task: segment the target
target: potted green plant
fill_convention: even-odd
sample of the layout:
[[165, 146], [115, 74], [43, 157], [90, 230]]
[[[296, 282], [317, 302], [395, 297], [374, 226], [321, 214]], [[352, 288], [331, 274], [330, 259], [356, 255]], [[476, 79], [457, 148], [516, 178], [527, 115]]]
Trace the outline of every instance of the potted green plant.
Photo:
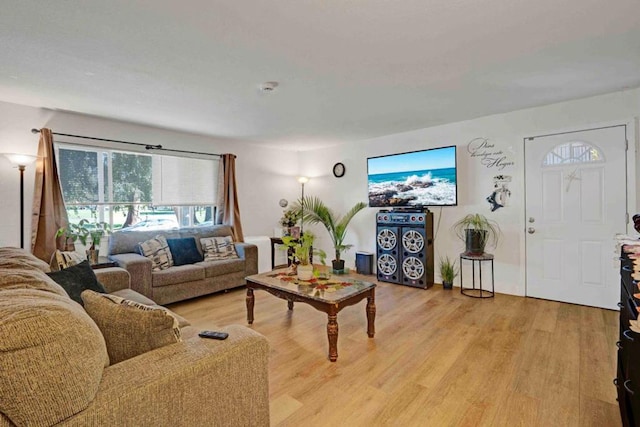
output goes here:
[[448, 256], [443, 257], [445, 258], [440, 258], [439, 265], [441, 280], [442, 278], [443, 289], [452, 289], [454, 280], [459, 275], [459, 270], [455, 260], [452, 262]]
[[320, 259], [322, 264], [324, 264], [326, 256], [325, 252], [321, 250], [312, 248], [315, 237], [311, 232], [306, 232], [297, 239], [291, 236], [286, 236], [282, 237], [283, 244], [290, 253], [289, 258], [293, 263], [297, 263], [297, 275], [300, 280], [310, 280], [313, 276], [313, 266], [311, 262], [311, 255], [317, 255]]
[[454, 223], [453, 228], [455, 233], [461, 240], [465, 242], [466, 248], [465, 253], [472, 255], [480, 255], [484, 253], [487, 244], [494, 247], [497, 245], [501, 232], [498, 223], [485, 217], [484, 215], [476, 213], [477, 214], [469, 214]]
[[348, 225], [353, 217], [368, 205], [362, 202], [357, 203], [344, 215], [339, 217], [330, 209], [317, 197], [307, 197], [303, 200], [304, 206], [303, 221], [313, 224], [320, 223], [326, 228], [332, 240], [335, 252], [335, 259], [331, 261], [334, 272], [340, 272], [344, 271], [344, 260], [341, 259], [341, 254], [354, 245], [344, 243]]
[[78, 240], [86, 249], [87, 258], [92, 265], [98, 263], [99, 251], [99, 247], [103, 236], [108, 235], [111, 230], [110, 225], [105, 222], [92, 222], [86, 219], [81, 219], [77, 224], [69, 223], [67, 227], [60, 228], [56, 233], [56, 238], [63, 236], [67, 245], [70, 240], [73, 244]]

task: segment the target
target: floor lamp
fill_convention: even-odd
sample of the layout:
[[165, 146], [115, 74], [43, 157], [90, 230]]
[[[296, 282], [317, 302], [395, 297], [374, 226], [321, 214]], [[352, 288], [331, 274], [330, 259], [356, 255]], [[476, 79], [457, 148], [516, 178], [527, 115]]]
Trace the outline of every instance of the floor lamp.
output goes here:
[[19, 154], [13, 154], [9, 153], [5, 155], [13, 165], [17, 166], [19, 170], [20, 174], [20, 247], [24, 249], [24, 173], [26, 166], [32, 163], [36, 160], [35, 156]]
[[302, 176], [298, 178], [298, 181], [301, 185], [301, 219], [300, 236], [302, 237], [303, 233], [304, 215], [304, 186], [309, 180], [309, 178]]

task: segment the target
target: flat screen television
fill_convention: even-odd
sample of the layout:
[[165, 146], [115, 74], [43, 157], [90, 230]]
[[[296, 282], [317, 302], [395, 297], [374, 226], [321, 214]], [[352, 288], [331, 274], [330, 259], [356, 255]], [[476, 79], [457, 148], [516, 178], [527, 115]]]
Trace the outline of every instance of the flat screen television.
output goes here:
[[457, 175], [456, 146], [450, 146], [403, 153], [367, 158], [368, 174], [368, 198], [370, 207], [417, 208], [433, 206], [457, 206]]

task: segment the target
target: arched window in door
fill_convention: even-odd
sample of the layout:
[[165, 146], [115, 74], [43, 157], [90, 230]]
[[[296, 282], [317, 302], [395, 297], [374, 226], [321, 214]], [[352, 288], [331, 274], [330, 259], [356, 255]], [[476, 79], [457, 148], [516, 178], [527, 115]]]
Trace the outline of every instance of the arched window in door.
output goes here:
[[548, 166], [555, 166], [565, 164], [588, 163], [599, 163], [604, 162], [604, 157], [601, 150], [588, 143], [576, 141], [559, 145], [555, 147], [546, 154], [543, 161], [543, 167]]

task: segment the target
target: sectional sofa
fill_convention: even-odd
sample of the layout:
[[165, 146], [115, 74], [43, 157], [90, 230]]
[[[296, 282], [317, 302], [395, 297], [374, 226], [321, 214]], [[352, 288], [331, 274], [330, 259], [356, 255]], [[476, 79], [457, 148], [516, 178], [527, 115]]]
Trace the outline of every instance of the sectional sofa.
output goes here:
[[[129, 274], [121, 268], [108, 268], [94, 271], [108, 293], [82, 292], [84, 307], [70, 298], [70, 294], [47, 274], [49, 266], [24, 250], [13, 248], [0, 248], [0, 385], [0, 427], [22, 425], [47, 426], [269, 426], [268, 377], [268, 344], [263, 336], [241, 325], [220, 326], [211, 324], [212, 329], [229, 332], [225, 341], [206, 340], [197, 336], [199, 330], [129, 288]], [[149, 314], [170, 321], [173, 342], [155, 348], [121, 360], [113, 358], [113, 347], [124, 348], [128, 351], [160, 333], [157, 329], [140, 324], [137, 317]], [[116, 327], [111, 318], [102, 318], [89, 308], [86, 296], [129, 314], [119, 316], [116, 320], [130, 323], [130, 328]], [[136, 338], [130, 335], [136, 326], [141, 332]], [[126, 342], [113, 341], [114, 332]], [[146, 306], [132, 308], [133, 303]]]

